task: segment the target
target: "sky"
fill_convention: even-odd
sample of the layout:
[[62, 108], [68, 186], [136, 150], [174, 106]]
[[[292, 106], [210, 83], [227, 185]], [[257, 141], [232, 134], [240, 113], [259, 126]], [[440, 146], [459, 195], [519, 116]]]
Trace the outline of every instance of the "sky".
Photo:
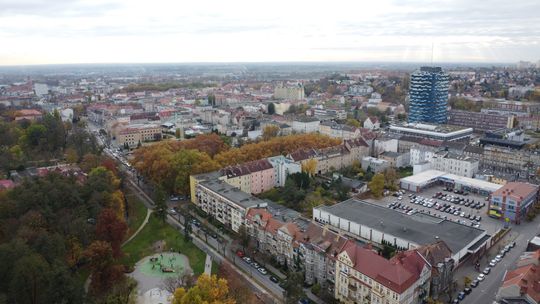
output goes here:
[[0, 0], [0, 65], [62, 64], [73, 63], [259, 62], [317, 61], [416, 62], [502, 62], [510, 63], [521, 60], [540, 61], [540, 0], [534, 0], [368, 0], [307, 1], [301, 0], [188, 0]]

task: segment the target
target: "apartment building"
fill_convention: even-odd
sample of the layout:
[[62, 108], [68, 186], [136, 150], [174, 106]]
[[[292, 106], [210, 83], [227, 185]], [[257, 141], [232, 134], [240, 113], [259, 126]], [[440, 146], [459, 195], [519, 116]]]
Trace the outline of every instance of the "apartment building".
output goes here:
[[206, 213], [214, 218], [233, 231], [238, 232], [241, 225], [245, 223], [246, 216], [250, 208], [262, 208], [267, 206], [266, 202], [255, 197], [221, 180], [205, 180], [197, 183], [195, 194], [196, 205]]
[[378, 118], [376, 117], [369, 117], [364, 121], [363, 126], [365, 128], [371, 130], [378, 130], [380, 127], [380, 122]]
[[269, 190], [276, 186], [276, 179], [275, 170], [270, 161], [266, 159], [262, 159], [241, 164], [227, 167], [221, 170], [222, 175], [221, 179], [247, 193], [258, 194]]
[[300, 116], [295, 118], [292, 120], [292, 129], [294, 132], [301, 133], [307, 133], [318, 132], [319, 130], [320, 120], [316, 118], [312, 117], [304, 116]]
[[370, 157], [364, 157], [361, 162], [361, 166], [364, 170], [368, 170], [368, 169], [375, 173], [383, 172], [385, 170], [390, 167], [390, 162], [386, 161], [386, 160]]
[[267, 254], [275, 258], [280, 263], [292, 266], [295, 255], [295, 250], [298, 246], [298, 242], [301, 240], [302, 236], [301, 228], [294, 222], [283, 222], [273, 216], [267, 209], [259, 208], [255, 208], [248, 211], [245, 222], [247, 233], [255, 240], [257, 248], [260, 252]]
[[350, 139], [358, 138], [362, 135], [359, 129], [348, 125], [340, 124], [334, 121], [325, 121], [320, 123], [319, 128], [319, 133], [335, 138]]
[[305, 281], [308, 285], [317, 283], [323, 287], [333, 286], [335, 282], [335, 266], [338, 255], [343, 249], [348, 240], [346, 237], [316, 223], [310, 222], [304, 232], [298, 249], [301, 257], [305, 274]]
[[437, 170], [461, 176], [472, 178], [478, 171], [479, 165], [479, 160], [466, 156], [459, 155], [445, 151], [440, 151], [435, 153], [429, 162], [432, 164], [431, 169]]
[[428, 298], [431, 273], [431, 265], [415, 250], [408, 251], [399, 253], [391, 259], [387, 260], [369, 248], [365, 248], [353, 241], [349, 241], [342, 252], [338, 256], [335, 271], [335, 298], [341, 302], [349, 304], [358, 303], [405, 304], [421, 303]]
[[116, 137], [117, 144], [122, 146], [126, 144], [130, 147], [134, 147], [141, 143], [150, 141], [154, 141], [161, 140], [162, 136], [162, 129], [160, 125], [156, 124], [134, 124], [132, 125], [128, 125], [120, 129]]
[[499, 210], [502, 218], [507, 218], [519, 225], [524, 219], [527, 213], [538, 201], [538, 196], [539, 186], [527, 183], [515, 182], [509, 182], [493, 193], [490, 198], [490, 210], [495, 209]]
[[407, 153], [402, 153], [387, 151], [389, 152], [384, 152], [379, 155], [378, 158], [386, 161], [390, 163], [390, 167], [398, 168], [405, 167], [410, 165], [410, 153], [406, 152]]
[[268, 160], [274, 168], [274, 178], [275, 186], [280, 187], [284, 187], [288, 175], [302, 172], [301, 171], [301, 165], [284, 156], [280, 155], [278, 156], [268, 158]]
[[[496, 295], [496, 299], [501, 303], [540, 303], [540, 266], [538, 266], [538, 259], [523, 258], [523, 255], [518, 262], [518, 267], [505, 273], [502, 284]], [[525, 255], [530, 256], [531, 254], [538, 255], [538, 251], [536, 252], [526, 252]]]
[[515, 123], [515, 115], [503, 115], [494, 113], [490, 114], [491, 113], [474, 112], [458, 110], [449, 110], [449, 124], [468, 128], [472, 128], [476, 132], [482, 132], [495, 130], [503, 128], [512, 128]]
[[299, 84], [291, 85], [285, 85], [281, 84], [274, 88], [274, 98], [279, 99], [283, 99], [300, 100], [305, 98], [305, 93], [304, 88], [302, 84], [298, 83]]

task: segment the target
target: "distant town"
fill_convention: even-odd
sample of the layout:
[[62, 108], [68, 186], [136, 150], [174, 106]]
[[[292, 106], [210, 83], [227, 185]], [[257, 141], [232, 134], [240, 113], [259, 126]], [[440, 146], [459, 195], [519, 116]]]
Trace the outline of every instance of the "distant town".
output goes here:
[[[219, 303], [372, 303], [376, 304], [421, 303], [540, 303], [540, 108], [540, 63], [522, 61], [512, 64], [485, 65], [347, 64], [159, 64], [2, 67], [0, 73], [0, 260], [9, 265], [0, 266], [0, 303], [14, 303], [44, 289], [65, 289], [20, 302], [24, 303], [127, 303], [188, 303], [206, 285], [223, 292]], [[23, 283], [34, 280], [35, 291]]]

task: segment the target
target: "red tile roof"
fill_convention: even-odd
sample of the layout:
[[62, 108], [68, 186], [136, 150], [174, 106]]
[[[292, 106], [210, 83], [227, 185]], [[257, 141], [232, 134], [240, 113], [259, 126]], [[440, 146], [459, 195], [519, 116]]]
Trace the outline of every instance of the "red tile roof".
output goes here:
[[349, 241], [345, 246], [345, 250], [353, 263], [354, 269], [368, 276], [379, 283], [399, 294], [403, 293], [419, 279], [423, 268], [430, 265], [420, 255], [416, 250], [400, 253], [390, 260], [387, 260], [373, 251], [363, 247], [354, 241]]
[[518, 182], [509, 182], [499, 189], [492, 194], [492, 196], [505, 196], [510, 197], [514, 199], [518, 202], [520, 202], [529, 195], [534, 192], [538, 192], [538, 186], [526, 183]]
[[503, 280], [502, 289], [509, 287], [514, 286], [518, 287], [520, 294], [522, 293], [526, 294], [536, 301], [536, 302], [540, 302], [540, 271], [539, 266], [532, 264], [531, 265], [520, 267], [514, 270], [507, 272]]

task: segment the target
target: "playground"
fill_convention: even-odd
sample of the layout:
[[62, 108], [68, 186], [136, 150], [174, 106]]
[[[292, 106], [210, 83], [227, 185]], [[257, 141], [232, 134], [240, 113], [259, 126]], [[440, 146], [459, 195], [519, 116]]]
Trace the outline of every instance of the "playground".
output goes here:
[[162, 285], [164, 279], [168, 277], [178, 277], [188, 273], [194, 273], [190, 267], [188, 258], [184, 255], [176, 252], [161, 252], [146, 257], [136, 263], [134, 272], [130, 274], [139, 284], [139, 290], [143, 293]]

